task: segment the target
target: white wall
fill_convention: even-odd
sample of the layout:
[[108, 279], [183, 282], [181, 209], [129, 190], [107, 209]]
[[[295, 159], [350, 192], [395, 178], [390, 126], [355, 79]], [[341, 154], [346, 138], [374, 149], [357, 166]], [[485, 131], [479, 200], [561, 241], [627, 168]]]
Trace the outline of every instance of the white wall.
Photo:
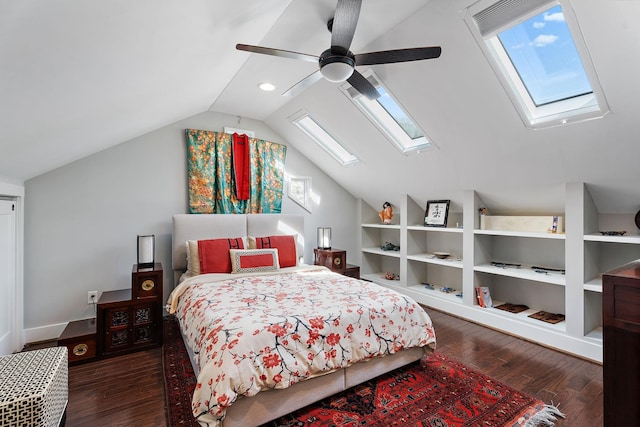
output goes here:
[[25, 184], [25, 212], [24, 319], [27, 343], [57, 337], [68, 321], [93, 317], [93, 308], [87, 304], [87, 292], [91, 290], [103, 291], [127, 288], [131, 285], [131, 269], [136, 260], [136, 234], [156, 234], [156, 259], [164, 264], [165, 298], [172, 287], [172, 275], [170, 270], [171, 220], [173, 213], [188, 213], [185, 128], [221, 131], [226, 126], [255, 130], [255, 137], [288, 145], [285, 171], [287, 175], [312, 177], [312, 188], [315, 201], [310, 214], [284, 195], [282, 213], [305, 213], [305, 262], [312, 263], [316, 226], [331, 226], [334, 231], [334, 246], [355, 251], [356, 199], [262, 122], [242, 118], [239, 127], [237, 117], [218, 113], [206, 112], [183, 120], [29, 180]]

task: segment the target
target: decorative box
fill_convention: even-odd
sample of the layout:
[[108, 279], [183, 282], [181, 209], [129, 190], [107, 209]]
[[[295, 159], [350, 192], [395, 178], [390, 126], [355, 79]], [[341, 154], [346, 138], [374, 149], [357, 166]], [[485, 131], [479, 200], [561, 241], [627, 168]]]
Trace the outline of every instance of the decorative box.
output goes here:
[[480, 215], [480, 229], [487, 230], [513, 231], [526, 232], [549, 233], [564, 233], [564, 224], [562, 216], [504, 216]]
[[24, 352], [0, 357], [0, 425], [4, 427], [52, 427], [61, 425], [64, 419], [68, 396], [68, 374], [67, 347], [53, 347], [44, 349]]

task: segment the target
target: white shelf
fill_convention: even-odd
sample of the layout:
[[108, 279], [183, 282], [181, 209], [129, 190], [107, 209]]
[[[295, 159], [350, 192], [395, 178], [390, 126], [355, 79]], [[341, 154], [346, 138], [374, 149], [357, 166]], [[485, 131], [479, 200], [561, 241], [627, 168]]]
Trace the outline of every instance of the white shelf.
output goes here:
[[587, 282], [584, 286], [584, 290], [593, 292], [602, 293], [602, 278], [600, 277]]
[[384, 278], [385, 273], [383, 272], [375, 272], [377, 273], [372, 273], [361, 275], [361, 279], [367, 280], [383, 286], [392, 285], [397, 285], [399, 281], [397, 280], [389, 280]]
[[547, 274], [538, 273], [529, 266], [523, 265], [519, 268], [511, 267], [502, 268], [489, 264], [483, 264], [474, 267], [474, 271], [482, 272], [497, 275], [510, 277], [564, 286], [566, 285], [566, 279], [564, 274], [550, 272]]
[[602, 327], [598, 327], [586, 334], [585, 337], [599, 342], [602, 343], [603, 341], [603, 329]]
[[452, 256], [444, 259], [436, 258], [433, 254], [425, 253], [409, 255], [408, 254], [407, 259], [409, 260], [426, 263], [433, 264], [462, 269], [463, 265], [462, 259]]
[[412, 226], [407, 226], [407, 230], [422, 231], [433, 232], [456, 233], [462, 233], [464, 229], [460, 228], [448, 227], [427, 227], [419, 225], [410, 225]]
[[387, 229], [394, 230], [392, 229], [399, 230], [400, 230], [400, 225], [396, 224], [390, 224], [370, 223], [363, 223], [365, 224], [361, 224], [361, 227], [372, 228]]
[[424, 285], [421, 284], [417, 285], [410, 285], [409, 288], [414, 291], [419, 292], [430, 297], [436, 298], [462, 305], [463, 301], [462, 297], [456, 296], [456, 292], [457, 293], [461, 291], [459, 289], [454, 292], [449, 293], [441, 291], [437, 288], [432, 290], [427, 288]]
[[609, 236], [605, 236], [599, 233], [593, 233], [584, 235], [584, 240], [587, 241], [600, 242], [619, 243], [636, 244], [640, 244], [640, 235]]
[[505, 303], [501, 301], [493, 301], [493, 307], [485, 307], [475, 306], [480, 310], [485, 310], [490, 313], [499, 316], [533, 325], [540, 327], [544, 327], [558, 331], [566, 331], [566, 321], [564, 321], [553, 324], [528, 317], [528, 316], [542, 310], [530, 308], [519, 313], [513, 313], [495, 308], [495, 306]]
[[376, 247], [370, 247], [366, 248], [362, 248], [362, 252], [367, 253], [397, 258], [400, 258], [400, 252], [398, 251], [386, 251]]
[[491, 230], [486, 230], [476, 229], [473, 234], [480, 235], [505, 236], [514, 237], [521, 237], [543, 239], [554, 239], [565, 240], [567, 236], [563, 233], [541, 233], [527, 232], [513, 231]]

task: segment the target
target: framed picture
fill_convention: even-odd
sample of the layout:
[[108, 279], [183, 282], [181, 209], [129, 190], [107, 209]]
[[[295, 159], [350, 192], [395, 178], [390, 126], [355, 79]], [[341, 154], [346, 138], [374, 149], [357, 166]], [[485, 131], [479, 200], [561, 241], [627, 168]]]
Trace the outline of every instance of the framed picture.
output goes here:
[[427, 202], [427, 204], [425, 213], [424, 224], [425, 227], [446, 227], [447, 225], [448, 212], [450, 203], [450, 200], [432, 200]]
[[306, 210], [311, 213], [311, 177], [289, 177], [288, 194], [289, 198]]

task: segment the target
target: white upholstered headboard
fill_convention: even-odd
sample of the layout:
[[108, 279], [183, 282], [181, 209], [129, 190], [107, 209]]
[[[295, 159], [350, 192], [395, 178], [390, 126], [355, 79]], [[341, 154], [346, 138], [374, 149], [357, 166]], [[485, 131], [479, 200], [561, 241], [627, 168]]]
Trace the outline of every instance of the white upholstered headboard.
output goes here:
[[298, 247], [303, 246], [304, 236], [304, 219], [303, 215], [278, 214], [175, 214], [173, 218], [172, 245], [172, 268], [174, 272], [174, 277], [179, 277], [187, 268], [186, 249], [186, 241], [228, 237], [237, 237], [298, 234]]

